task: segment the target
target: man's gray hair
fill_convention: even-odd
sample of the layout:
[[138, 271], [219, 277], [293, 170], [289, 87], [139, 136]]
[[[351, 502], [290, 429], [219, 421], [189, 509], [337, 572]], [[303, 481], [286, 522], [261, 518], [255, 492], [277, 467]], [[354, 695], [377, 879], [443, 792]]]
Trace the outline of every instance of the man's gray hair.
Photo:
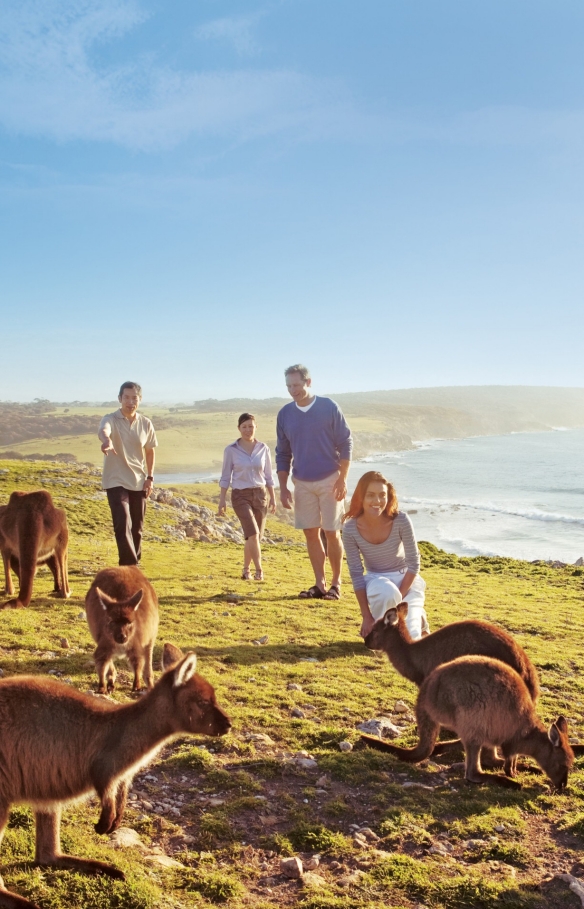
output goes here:
[[295, 364], [288, 367], [285, 371], [285, 377], [288, 377], [290, 374], [297, 373], [301, 376], [304, 382], [310, 378], [310, 373], [307, 367], [301, 364]]

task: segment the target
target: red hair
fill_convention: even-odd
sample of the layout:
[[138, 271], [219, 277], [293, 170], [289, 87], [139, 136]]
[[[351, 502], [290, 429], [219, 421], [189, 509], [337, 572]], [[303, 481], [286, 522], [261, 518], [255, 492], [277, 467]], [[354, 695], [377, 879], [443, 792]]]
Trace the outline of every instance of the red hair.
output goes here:
[[365, 495], [370, 484], [374, 482], [379, 482], [384, 484], [387, 489], [388, 501], [383, 513], [389, 517], [397, 513], [399, 509], [397, 497], [394, 487], [379, 471], [369, 471], [362, 475], [358, 482], [351, 499], [349, 509], [345, 514], [343, 520], [351, 518], [357, 518], [364, 512], [363, 503]]

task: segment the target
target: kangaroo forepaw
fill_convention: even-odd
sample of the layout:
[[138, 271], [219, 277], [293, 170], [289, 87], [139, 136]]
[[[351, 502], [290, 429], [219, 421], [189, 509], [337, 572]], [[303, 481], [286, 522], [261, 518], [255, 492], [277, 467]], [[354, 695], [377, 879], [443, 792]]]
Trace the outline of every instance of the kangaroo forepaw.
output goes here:
[[110, 833], [114, 829], [115, 829], [114, 825], [115, 821], [109, 813], [105, 815], [102, 813], [97, 823], [94, 825], [96, 833], [102, 835]]
[[0, 608], [4, 609], [5, 608], [23, 608], [24, 604], [16, 598], [12, 598], [3, 603]]

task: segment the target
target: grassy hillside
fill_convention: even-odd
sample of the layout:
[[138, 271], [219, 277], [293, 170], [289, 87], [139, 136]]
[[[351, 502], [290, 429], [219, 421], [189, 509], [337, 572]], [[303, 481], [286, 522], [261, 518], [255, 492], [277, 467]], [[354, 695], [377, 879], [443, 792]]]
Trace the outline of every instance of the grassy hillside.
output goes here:
[[[456, 438], [521, 431], [541, 431], [559, 427], [584, 426], [584, 389], [572, 388], [486, 387], [410, 389], [333, 395], [345, 412], [354, 434], [356, 458], [375, 452], [413, 448], [413, 442], [433, 438]], [[159, 440], [158, 470], [165, 473], [217, 469], [221, 462], [224, 447], [237, 436], [237, 415], [248, 409], [258, 416], [258, 436], [274, 447], [277, 411], [288, 398], [259, 400], [240, 399], [199, 401], [192, 406], [162, 407], [144, 406], [143, 411], [154, 420]], [[78, 460], [98, 465], [102, 462], [96, 433], [101, 416], [115, 407], [113, 403], [96, 406], [78, 403], [57, 405], [42, 401], [24, 405], [0, 403], [0, 454], [16, 451], [23, 456], [73, 454]]]
[[[138, 909], [204, 907], [222, 903], [234, 909], [298, 906], [302, 909], [372, 909], [536, 907], [576, 909], [581, 903], [556, 873], [582, 873], [581, 856], [584, 845], [584, 774], [578, 765], [566, 796], [551, 793], [541, 774], [522, 772], [522, 792], [465, 785], [460, 770], [431, 762], [412, 768], [389, 756], [359, 749], [356, 724], [383, 713], [404, 726], [404, 741], [413, 742], [414, 686], [396, 675], [386, 659], [366, 650], [358, 637], [358, 611], [346, 579], [340, 603], [298, 601], [295, 593], [310, 581], [304, 548], [295, 544], [266, 546], [266, 581], [260, 585], [239, 580], [241, 546], [177, 541], [172, 537], [173, 507], [158, 504], [148, 510], [143, 568], [160, 595], [161, 625], [156, 660], [166, 639], [198, 652], [200, 670], [212, 683], [234, 726], [225, 740], [186, 738], [167, 749], [160, 761], [137, 777], [125, 823], [140, 834], [144, 848], [118, 849], [92, 829], [99, 812], [95, 800], [64, 811], [63, 840], [67, 850], [113, 862], [128, 873], [124, 883], [32, 868], [33, 838], [29, 809], [14, 808], [0, 855], [0, 869], [7, 885], [45, 907]], [[517, 636], [539, 668], [542, 686], [540, 713], [547, 723], [565, 712], [575, 737], [584, 741], [584, 683], [581, 672], [584, 655], [584, 576], [580, 568], [555, 569], [506, 559], [460, 559], [422, 543], [428, 614], [434, 628], [460, 617], [479, 617], [500, 623]], [[108, 510], [94, 471], [58, 463], [0, 462], [0, 505], [13, 489], [47, 488], [67, 511], [72, 534], [70, 553], [72, 600], [53, 600], [47, 569], [39, 570], [30, 609], [0, 612], [0, 668], [4, 675], [51, 672], [82, 691], [96, 687], [90, 634], [82, 614], [84, 596], [96, 571], [117, 561]], [[300, 883], [280, 875], [281, 856], [320, 854], [320, 865]], [[209, 504], [217, 496], [214, 485], [180, 489], [198, 504]], [[131, 672], [123, 668], [115, 698], [121, 702], [130, 697]], [[317, 764], [316, 770], [301, 769], [294, 757], [305, 751]], [[374, 834], [354, 838], [352, 825], [368, 826]], [[393, 712], [397, 699], [409, 706], [406, 714]], [[356, 748], [342, 754], [339, 743], [348, 739]]]

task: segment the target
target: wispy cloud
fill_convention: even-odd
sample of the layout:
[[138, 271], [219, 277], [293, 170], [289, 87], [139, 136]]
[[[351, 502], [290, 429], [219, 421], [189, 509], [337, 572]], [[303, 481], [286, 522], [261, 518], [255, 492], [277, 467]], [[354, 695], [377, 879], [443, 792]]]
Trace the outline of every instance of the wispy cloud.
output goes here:
[[203, 40], [208, 40], [226, 43], [232, 46], [240, 56], [250, 56], [258, 53], [259, 47], [255, 34], [255, 28], [263, 13], [259, 12], [251, 15], [219, 18], [202, 25], [195, 32], [195, 36]]
[[[339, 86], [290, 71], [247, 69], [214, 72], [178, 71], [148, 55], [134, 56], [124, 65], [104, 67], [97, 64], [94, 50], [107, 41], [124, 36], [146, 17], [136, 0], [7, 0], [0, 23], [0, 125], [12, 133], [48, 137], [58, 141], [93, 140], [117, 143], [132, 148], [148, 150], [173, 146], [193, 134], [241, 138], [293, 128], [313, 119], [316, 111], [335, 102]], [[245, 20], [239, 20], [239, 40], [245, 45]]]
[[[396, 144], [423, 141], [458, 144], [549, 145], [581, 146], [584, 142], [584, 113], [580, 111], [551, 111], [504, 107], [429, 116], [402, 111], [392, 114], [379, 107], [375, 111], [355, 102], [345, 84], [293, 71], [242, 67], [218, 72], [171, 68], [153, 54], [137, 53], [129, 41], [122, 45], [127, 55], [124, 64], [104, 65], [101, 50], [111, 42], [132, 38], [132, 31], [148, 17], [139, 0], [0, 0], [0, 127], [16, 135], [37, 136], [61, 142], [76, 140], [107, 142], [146, 151], [172, 147], [191, 136], [217, 137], [240, 142], [254, 137], [282, 133], [297, 141], [332, 139], [354, 143]], [[241, 55], [251, 54], [255, 46], [253, 30], [262, 13], [217, 19], [198, 28], [198, 38], [229, 41]]]

